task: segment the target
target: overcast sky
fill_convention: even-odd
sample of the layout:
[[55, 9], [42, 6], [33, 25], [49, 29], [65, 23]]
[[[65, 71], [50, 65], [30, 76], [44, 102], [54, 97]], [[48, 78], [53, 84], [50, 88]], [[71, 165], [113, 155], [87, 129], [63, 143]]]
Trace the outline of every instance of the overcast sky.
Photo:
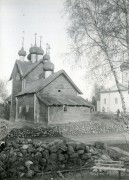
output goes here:
[[[66, 29], [66, 24], [67, 20], [64, 16], [63, 9], [63, 0], [0, 0], [0, 57], [1, 55], [0, 62], [0, 79], [8, 80], [14, 65], [15, 60], [19, 58], [18, 53], [21, 47], [22, 35], [22, 31], [25, 31], [25, 43], [24, 47], [28, 55], [29, 49], [31, 44], [34, 44], [34, 33], [37, 32], [37, 42], [39, 45], [39, 36], [42, 35], [43, 37], [42, 44], [44, 51], [46, 43], [49, 43], [51, 47], [51, 60], [55, 66], [55, 71], [62, 69], [64, 69], [84, 94], [84, 97], [89, 98], [91, 91], [91, 85], [88, 85], [88, 81], [83, 78], [84, 74], [85, 74], [83, 70], [77, 68], [73, 69], [69, 63], [64, 62], [65, 58], [65, 54], [69, 47], [69, 40]], [[11, 93], [10, 86], [10, 82], [9, 85], [9, 90]], [[70, 58], [69, 61], [73, 61]]]

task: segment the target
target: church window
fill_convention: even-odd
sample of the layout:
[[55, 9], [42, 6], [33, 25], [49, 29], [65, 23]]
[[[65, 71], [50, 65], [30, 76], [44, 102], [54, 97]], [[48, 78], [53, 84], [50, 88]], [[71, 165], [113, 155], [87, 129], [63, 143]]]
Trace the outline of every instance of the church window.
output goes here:
[[29, 105], [26, 105], [26, 112], [29, 112]]
[[104, 99], [104, 104], [106, 104], [106, 99]]
[[65, 104], [63, 107], [64, 111], [67, 111], [67, 106]]
[[22, 106], [20, 106], [19, 109], [19, 113], [22, 113]]
[[115, 98], [115, 104], [118, 104], [118, 98]]

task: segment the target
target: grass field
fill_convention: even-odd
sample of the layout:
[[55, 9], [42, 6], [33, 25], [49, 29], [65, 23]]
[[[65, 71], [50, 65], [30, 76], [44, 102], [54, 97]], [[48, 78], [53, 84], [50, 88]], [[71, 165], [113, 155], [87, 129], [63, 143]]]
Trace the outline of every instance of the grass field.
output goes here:
[[[118, 173], [117, 172], [113, 174], [106, 174], [108, 175], [100, 174], [99, 176], [96, 174], [88, 172], [84, 172], [80, 173], [73, 173], [63, 174], [63, 177], [64, 175], [64, 180], [116, 180], [120, 179], [118, 177]], [[62, 178], [58, 176], [54, 177], [51, 175], [47, 176], [41, 176], [33, 178], [33, 180], [59, 180], [63, 179], [63, 178]], [[127, 174], [123, 173], [122, 176], [121, 180], [122, 179], [123, 180], [128, 180], [129, 178], [129, 174]], [[19, 179], [9, 179], [12, 180], [28, 180], [28, 178], [21, 178]]]

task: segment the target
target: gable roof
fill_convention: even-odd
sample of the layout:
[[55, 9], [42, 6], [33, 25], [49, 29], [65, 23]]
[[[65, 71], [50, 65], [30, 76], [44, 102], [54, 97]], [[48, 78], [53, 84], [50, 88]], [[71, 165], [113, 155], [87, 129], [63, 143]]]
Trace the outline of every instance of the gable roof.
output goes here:
[[41, 63], [43, 63], [43, 60], [42, 59], [40, 60], [39, 61], [35, 63], [31, 63], [32, 65], [33, 66], [29, 67], [23, 76], [24, 79], [31, 71], [32, 71]]
[[37, 96], [42, 102], [48, 106], [52, 106], [54, 105], [61, 106], [65, 105], [70, 106], [84, 106], [89, 107], [93, 106], [92, 104], [86, 101], [86, 100], [79, 96], [65, 95], [58, 96], [54, 96], [46, 95], [47, 96], [43, 95], [43, 96], [37, 94]]
[[37, 62], [33, 63], [32, 63], [28, 61], [24, 61], [16, 60], [12, 73], [9, 80], [11, 80], [14, 72], [15, 67], [17, 66], [19, 72], [22, 78], [23, 76], [23, 78], [27, 76], [25, 75], [27, 75], [34, 69], [42, 62], [44, 61], [41, 60]]
[[[104, 93], [113, 92], [118, 92], [117, 86], [115, 85], [114, 84], [111, 88], [104, 90], [100, 91], [100, 93]], [[128, 87], [124, 86], [123, 84], [119, 84], [120, 86], [120, 90], [123, 91], [128, 91]]]
[[54, 73], [48, 77], [49, 78], [43, 79], [44, 78], [34, 81], [36, 82], [31, 83], [30, 86], [25, 89], [25, 90], [18, 94], [16, 95], [18, 96], [26, 94], [38, 92], [44, 88], [57, 78], [62, 74], [67, 78], [70, 83], [76, 90], [79, 94], [83, 94], [82, 93], [80, 90], [74, 83], [64, 70], [61, 70], [59, 71], [55, 73]]

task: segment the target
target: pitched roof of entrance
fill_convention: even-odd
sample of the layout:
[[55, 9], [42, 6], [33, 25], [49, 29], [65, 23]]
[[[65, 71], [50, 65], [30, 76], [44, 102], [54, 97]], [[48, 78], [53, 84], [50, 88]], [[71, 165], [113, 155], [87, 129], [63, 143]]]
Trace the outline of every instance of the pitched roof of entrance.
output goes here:
[[54, 73], [48, 77], [49, 78], [43, 79], [44, 78], [34, 81], [36, 82], [31, 83], [29, 87], [28, 87], [23, 91], [16, 95], [18, 96], [22, 95], [27, 94], [38, 92], [44, 88], [48, 85], [58, 77], [62, 74], [65, 76], [70, 83], [76, 90], [79, 94], [83, 94], [82, 93], [80, 90], [74, 83], [64, 70], [61, 70], [57, 72], [55, 73]]
[[42, 102], [48, 106], [55, 106], [53, 105], [57, 106], [61, 106], [65, 105], [70, 106], [84, 106], [89, 107], [93, 106], [92, 104], [86, 101], [86, 100], [79, 96], [65, 95], [58, 96], [54, 96], [46, 95], [47, 96], [43, 95], [43, 96], [37, 94], [37, 96]]

